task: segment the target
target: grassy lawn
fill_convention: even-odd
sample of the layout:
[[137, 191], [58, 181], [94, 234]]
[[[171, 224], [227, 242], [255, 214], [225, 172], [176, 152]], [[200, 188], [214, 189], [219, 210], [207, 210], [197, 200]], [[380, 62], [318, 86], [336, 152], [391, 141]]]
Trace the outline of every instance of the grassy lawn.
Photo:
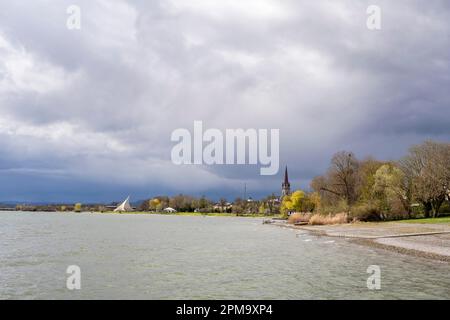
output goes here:
[[398, 222], [408, 223], [427, 224], [450, 224], [450, 216], [446, 216], [448, 217], [433, 218], [421, 219], [413, 219], [397, 221]]

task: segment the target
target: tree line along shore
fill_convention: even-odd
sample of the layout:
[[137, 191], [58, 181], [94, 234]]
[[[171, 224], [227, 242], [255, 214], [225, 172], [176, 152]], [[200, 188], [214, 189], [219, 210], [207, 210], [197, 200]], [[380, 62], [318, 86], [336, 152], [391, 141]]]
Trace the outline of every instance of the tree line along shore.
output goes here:
[[[182, 194], [174, 196], [157, 196], [144, 200], [135, 206], [135, 213], [168, 213], [183, 215], [225, 215], [248, 216], [277, 216], [285, 218], [294, 223], [325, 224], [335, 224], [356, 221], [383, 221], [422, 218], [435, 218], [450, 214], [450, 143], [427, 141], [419, 145], [412, 146], [404, 157], [396, 161], [383, 161], [370, 157], [360, 160], [352, 152], [346, 151], [337, 152], [332, 158], [328, 170], [322, 175], [316, 177], [311, 181], [309, 190], [298, 190], [281, 198], [273, 194], [259, 200], [237, 198], [232, 203], [223, 198], [216, 203], [204, 196], [200, 198]], [[31, 205], [17, 205], [15, 209], [21, 211], [65, 211], [112, 212], [117, 203], [84, 205], [78, 202], [77, 204]], [[165, 212], [166, 208], [174, 209], [173, 212]]]
[[450, 214], [450, 144], [431, 141], [427, 141], [419, 145], [412, 146], [404, 157], [396, 161], [380, 161], [370, 156], [360, 161], [352, 152], [342, 151], [337, 153], [332, 157], [329, 168], [323, 175], [315, 177], [311, 182], [311, 192], [307, 193], [301, 190], [294, 192], [291, 196], [284, 198], [281, 207], [281, 213], [285, 215], [293, 211], [298, 213], [290, 217], [293, 222], [307, 221], [311, 224], [329, 224], [356, 221], [385, 221], [421, 218], [435, 218]]

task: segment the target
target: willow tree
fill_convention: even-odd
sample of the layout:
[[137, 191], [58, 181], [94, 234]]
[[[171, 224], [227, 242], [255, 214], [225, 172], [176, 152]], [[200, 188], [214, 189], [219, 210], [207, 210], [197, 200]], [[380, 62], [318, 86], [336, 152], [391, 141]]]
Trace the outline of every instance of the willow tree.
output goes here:
[[409, 192], [409, 188], [406, 188], [404, 183], [405, 179], [404, 174], [401, 169], [393, 164], [384, 164], [376, 172], [374, 176], [373, 191], [375, 197], [384, 202], [390, 212], [392, 209], [392, 202], [398, 200], [410, 218], [411, 214], [411, 197]]

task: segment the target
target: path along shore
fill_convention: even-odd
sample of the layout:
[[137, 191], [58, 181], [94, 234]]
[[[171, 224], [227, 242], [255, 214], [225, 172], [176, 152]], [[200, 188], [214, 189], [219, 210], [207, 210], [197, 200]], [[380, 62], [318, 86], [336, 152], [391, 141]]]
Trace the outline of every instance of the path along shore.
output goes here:
[[373, 223], [357, 223], [341, 225], [309, 226], [296, 226], [277, 221], [272, 224], [276, 225], [301, 230], [305, 230], [322, 236], [346, 238], [357, 243], [394, 251], [404, 254], [408, 254], [448, 262], [450, 262], [450, 224], [426, 224], [395, 222]]

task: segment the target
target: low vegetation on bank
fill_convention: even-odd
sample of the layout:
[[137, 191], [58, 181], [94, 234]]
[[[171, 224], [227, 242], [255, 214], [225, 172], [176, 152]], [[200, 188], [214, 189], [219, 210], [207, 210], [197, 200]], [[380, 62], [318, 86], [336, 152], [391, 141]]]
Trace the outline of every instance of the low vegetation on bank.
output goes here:
[[423, 224], [450, 224], [450, 216], [445, 216], [447, 217], [431, 218], [411, 219], [396, 221], [398, 222]]

